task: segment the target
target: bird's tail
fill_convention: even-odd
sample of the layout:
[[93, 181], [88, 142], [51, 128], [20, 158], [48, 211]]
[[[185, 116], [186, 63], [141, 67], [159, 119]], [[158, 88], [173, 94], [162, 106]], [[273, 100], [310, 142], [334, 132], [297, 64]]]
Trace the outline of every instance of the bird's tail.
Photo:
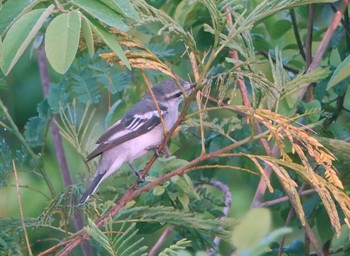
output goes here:
[[88, 186], [80, 199], [78, 203], [78, 207], [79, 207], [86, 203], [86, 202], [89, 198], [95, 191], [98, 187], [100, 183], [101, 183], [103, 179], [102, 179], [105, 175], [105, 173], [97, 173], [97, 175], [94, 175], [94, 176], [91, 180]]

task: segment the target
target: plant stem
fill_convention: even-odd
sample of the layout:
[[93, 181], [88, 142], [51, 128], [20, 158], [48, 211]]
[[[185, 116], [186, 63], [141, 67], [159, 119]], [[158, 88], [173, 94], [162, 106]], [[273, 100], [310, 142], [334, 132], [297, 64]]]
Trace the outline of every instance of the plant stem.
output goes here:
[[44, 179], [52, 196], [54, 197], [56, 193], [52, 183], [48, 176], [41, 166], [41, 163], [39, 158], [33, 151], [30, 147], [25, 139], [19, 130], [17, 126], [11, 117], [6, 107], [3, 103], [1, 99], [0, 100], [0, 107], [5, 117], [9, 123], [10, 125], [11, 130], [13, 133], [22, 144], [27, 151], [31, 158], [34, 160], [36, 167]]
[[292, 23], [293, 30], [295, 37], [299, 50], [299, 52], [304, 60], [306, 60], [306, 57], [304, 49], [301, 38], [300, 37], [299, 31], [296, 18], [295, 11], [294, 9], [290, 9], [290, 15]]
[[[209, 184], [217, 188], [223, 193], [225, 205], [223, 209], [223, 216], [219, 219], [227, 218], [228, 215], [231, 208], [232, 200], [232, 194], [228, 185], [220, 181], [216, 180], [210, 180]], [[221, 240], [219, 236], [216, 236], [213, 241], [214, 244], [218, 247], [220, 243]], [[207, 250], [209, 255], [214, 255], [217, 253], [215, 249], [213, 248], [209, 248], [211, 249]]]
[[[56, 122], [55, 121], [55, 117], [54, 115], [51, 121], [50, 127], [54, 143], [55, 150], [56, 156], [61, 173], [65, 188], [66, 187], [73, 185], [68, 165], [66, 158], [61, 136]], [[46, 98], [49, 92], [49, 88], [50, 80], [47, 65], [48, 65], [46, 57], [45, 49], [41, 46], [38, 50], [38, 62], [43, 91]], [[83, 229], [84, 225], [82, 215], [80, 211], [76, 211], [74, 214], [74, 223], [77, 230]], [[83, 251], [84, 255], [89, 256], [93, 255], [92, 249], [90, 245], [86, 240], [81, 246]], [[77, 201], [75, 197], [74, 199], [75, 203]]]
[[[305, 62], [306, 60], [306, 67], [308, 68], [310, 65], [312, 61], [312, 45], [313, 31], [314, 15], [314, 11], [315, 7], [313, 3], [308, 6], [308, 10], [307, 29], [307, 35], [305, 45], [306, 57]], [[313, 99], [313, 94], [315, 83], [313, 83], [308, 86], [306, 94], [306, 101], [309, 102]]]
[[16, 185], [16, 189], [18, 201], [19, 208], [21, 219], [22, 226], [25, 238], [26, 244], [27, 244], [28, 252], [29, 256], [31, 256], [33, 255], [30, 244], [26, 227], [24, 220], [24, 216], [22, 207], [21, 198], [19, 187], [19, 181], [16, 168], [15, 162], [16, 161], [12, 160], [14, 174], [15, 176]]
[[162, 245], [163, 245], [168, 236], [169, 236], [174, 229], [174, 227], [172, 226], [168, 226], [163, 232], [159, 239], [157, 241], [151, 249], [148, 254], [148, 256], [152, 256], [156, 255], [156, 254], [161, 246]]

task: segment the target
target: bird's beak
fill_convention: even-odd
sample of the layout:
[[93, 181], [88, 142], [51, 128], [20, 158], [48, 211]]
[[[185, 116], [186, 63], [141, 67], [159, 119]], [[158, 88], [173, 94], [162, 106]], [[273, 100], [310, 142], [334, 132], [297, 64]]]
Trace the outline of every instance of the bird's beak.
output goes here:
[[186, 87], [186, 93], [189, 94], [192, 92], [195, 87], [196, 87], [197, 83], [193, 82], [195, 83], [188, 83], [188, 88], [186, 85], [187, 89]]

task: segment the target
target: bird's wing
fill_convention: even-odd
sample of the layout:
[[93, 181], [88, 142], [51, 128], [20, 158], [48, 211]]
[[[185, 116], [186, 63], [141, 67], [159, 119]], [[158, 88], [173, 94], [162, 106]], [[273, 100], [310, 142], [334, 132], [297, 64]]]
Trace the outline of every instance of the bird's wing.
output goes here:
[[[155, 107], [148, 107], [146, 106], [143, 108], [144, 112], [140, 114], [134, 113], [133, 109], [126, 114], [123, 118], [118, 121], [112, 126], [98, 139], [97, 143], [99, 144], [96, 149], [91, 152], [87, 157], [87, 161], [88, 161], [108, 150], [124, 142], [144, 134], [160, 124], [161, 122], [159, 114]], [[162, 105], [158, 105], [161, 111], [161, 115], [164, 116], [167, 112], [167, 108]]]

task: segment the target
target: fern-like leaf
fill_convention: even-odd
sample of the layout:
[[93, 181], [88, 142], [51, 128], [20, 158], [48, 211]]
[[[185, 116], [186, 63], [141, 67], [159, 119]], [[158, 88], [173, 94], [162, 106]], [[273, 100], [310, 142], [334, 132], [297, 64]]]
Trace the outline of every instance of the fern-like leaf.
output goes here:
[[11, 161], [12, 157], [12, 153], [9, 146], [8, 145], [5, 140], [5, 139], [0, 136], [0, 185], [6, 183], [6, 179], [10, 170], [12, 165]]
[[86, 227], [85, 228], [86, 232], [101, 246], [107, 251], [109, 255], [116, 256], [118, 255], [116, 251], [115, 253], [113, 246], [108, 238], [96, 225], [91, 219], [88, 219], [88, 224], [90, 224]]
[[[97, 243], [107, 251], [109, 255], [114, 256], [145, 256], [146, 254], [145, 252], [147, 248], [146, 246], [140, 246], [140, 244], [144, 239], [135, 239], [135, 237], [138, 232], [135, 228], [135, 223], [131, 224], [125, 231], [120, 231], [113, 239], [113, 235], [107, 235], [101, 231], [91, 219], [88, 219], [89, 225], [85, 229]], [[113, 233], [112, 227], [107, 233]], [[122, 224], [122, 229], [124, 226]]]
[[174, 244], [169, 247], [164, 249], [163, 251], [159, 253], [159, 256], [166, 256], [181, 255], [176, 251], [183, 250], [191, 245], [191, 241], [190, 241], [185, 238], [178, 241]]
[[235, 225], [235, 221], [229, 218], [225, 219], [208, 219], [205, 215], [176, 210], [170, 207], [137, 207], [133, 208], [127, 209], [121, 211], [115, 218], [117, 219], [122, 219], [122, 220], [131, 218], [135, 221], [136, 220], [139, 222], [151, 222], [164, 223], [169, 224], [187, 229], [191, 229], [200, 231], [209, 235], [218, 236], [224, 239], [229, 239], [230, 235], [230, 231], [233, 225]]
[[2, 230], [0, 230], [0, 255], [6, 255], [21, 256], [23, 255], [20, 248], [19, 244], [16, 243], [13, 238]]

